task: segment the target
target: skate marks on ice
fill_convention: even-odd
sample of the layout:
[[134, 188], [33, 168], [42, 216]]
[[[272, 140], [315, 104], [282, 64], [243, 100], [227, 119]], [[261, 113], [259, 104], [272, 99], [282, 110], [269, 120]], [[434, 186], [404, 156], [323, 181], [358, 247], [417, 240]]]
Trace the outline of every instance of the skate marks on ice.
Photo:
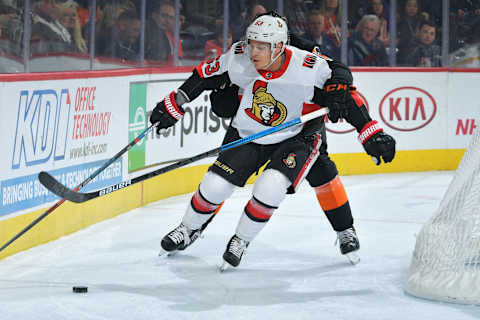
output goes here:
[[[218, 269], [222, 261], [221, 256], [209, 254], [200, 249], [187, 252], [179, 252], [174, 255], [161, 257], [156, 266], [159, 272], [166, 274], [170, 273], [172, 281], [150, 288], [132, 288], [136, 293], [152, 295], [161, 300], [173, 303], [168, 307], [173, 310], [191, 312], [212, 310], [227, 306], [260, 306], [305, 303], [315, 301], [320, 301], [324, 298], [347, 296], [361, 296], [374, 294], [373, 290], [368, 289], [346, 290], [335, 290], [321, 284], [323, 279], [341, 278], [341, 273], [347, 268], [353, 268], [347, 261], [332, 263], [323, 263], [321, 257], [294, 252], [282, 251], [268, 247], [269, 256], [265, 257], [265, 252], [259, 253], [254, 257], [248, 251], [239, 267], [230, 267], [221, 273]], [[103, 289], [112, 290], [129, 291], [129, 287], [115, 286], [108, 286]], [[280, 264], [273, 262], [277, 259], [281, 260]], [[259, 246], [268, 246], [259, 242]], [[297, 266], [292, 269], [292, 264]]]

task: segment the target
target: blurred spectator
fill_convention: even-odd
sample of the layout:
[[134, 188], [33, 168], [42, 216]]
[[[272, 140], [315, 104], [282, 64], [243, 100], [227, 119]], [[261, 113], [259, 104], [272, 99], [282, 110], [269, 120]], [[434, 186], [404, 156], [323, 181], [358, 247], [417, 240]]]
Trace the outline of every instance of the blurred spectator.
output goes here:
[[472, 43], [472, 36], [474, 36], [473, 27], [476, 22], [480, 17], [480, 0], [459, 0], [451, 2], [450, 36], [450, 48], [453, 50], [460, 48]]
[[[200, 26], [209, 27], [213, 30], [217, 22], [222, 18], [223, 14], [223, 1], [215, 0], [206, 1], [190, 0], [183, 0], [180, 5], [180, 12], [184, 14], [186, 18], [184, 19], [186, 20], [185, 27], [187, 28], [193, 25], [196, 26]], [[174, 5], [173, 1], [169, 1], [173, 4]]]
[[450, 62], [449, 66], [456, 67], [467, 68], [480, 68], [480, 20], [478, 17], [472, 27], [472, 36], [469, 41], [471, 44], [458, 49], [450, 55]]
[[409, 45], [416, 36], [421, 22], [424, 20], [428, 19], [428, 14], [424, 12], [420, 12], [419, 0], [407, 0], [404, 7], [402, 11], [403, 13], [398, 19], [398, 25], [397, 29], [398, 35], [398, 47], [397, 45], [399, 51], [397, 55], [398, 59], [398, 64], [401, 65], [406, 63], [405, 59], [408, 54], [410, 50]]
[[[133, 2], [129, 0], [115, 0], [111, 1], [102, 1], [101, 11], [101, 15], [99, 20], [95, 27], [96, 33], [95, 48], [97, 52], [113, 51], [114, 44], [112, 40], [116, 32], [115, 28], [119, 17], [124, 11], [129, 11], [133, 12], [138, 10], [137, 9]], [[85, 27], [86, 32], [85, 37], [87, 39], [89, 28]], [[97, 1], [98, 4], [101, 1]]]
[[262, 14], [267, 12], [266, 8], [262, 5], [257, 3], [254, 3], [253, 5], [247, 8], [247, 11], [246, 16], [244, 20], [241, 24], [232, 27], [232, 34], [233, 42], [236, 42], [244, 38], [246, 31], [247, 28], [257, 15]]
[[388, 26], [389, 22], [389, 14], [388, 9], [385, 5], [383, 0], [370, 0], [370, 8], [369, 13], [375, 15], [379, 18], [380, 24], [379, 33], [377, 37], [387, 48], [389, 45], [390, 39], [388, 31], [389, 30]]
[[312, 10], [308, 17], [308, 31], [302, 36], [305, 38], [316, 43], [319, 48], [321, 53], [325, 55], [335, 59], [339, 59], [339, 48], [335, 44], [332, 39], [323, 32], [325, 23], [325, 18], [320, 10]]
[[341, 41], [341, 26], [342, 5], [341, 0], [325, 0], [322, 4], [321, 9], [320, 9], [323, 13], [325, 18], [324, 29], [323, 31], [334, 41], [335, 45], [339, 45]]
[[[88, 0], [76, 0], [77, 4], [78, 2], [77, 11], [78, 18], [81, 28], [83, 28], [87, 24], [90, 19], [91, 12], [90, 11], [90, 1]], [[95, 22], [99, 23], [101, 15], [101, 10], [99, 4], [98, 6], [99, 1], [97, 1], [96, 12], [96, 17]]]
[[407, 65], [411, 66], [420, 67], [441, 67], [441, 49], [439, 45], [434, 44], [436, 35], [436, 27], [434, 23], [430, 21], [424, 20], [420, 25], [418, 33], [417, 38], [413, 40], [412, 51], [407, 57]]
[[295, 33], [297, 35], [302, 36], [306, 31], [308, 27], [307, 16], [309, 11], [304, 1], [305, 0], [284, 0], [285, 6], [284, 12], [286, 13], [287, 23], [288, 21], [289, 32]]
[[348, 52], [348, 64], [354, 66], [383, 66], [387, 65], [387, 56], [385, 47], [381, 41], [377, 39], [378, 31], [379, 33], [380, 21], [376, 15], [365, 15], [360, 21], [358, 25], [358, 31], [349, 39]]
[[[174, 3], [170, 1], [164, 1], [154, 6], [152, 10], [151, 21], [148, 22], [146, 30], [145, 54], [147, 59], [154, 60], [173, 61], [174, 36], [175, 22], [175, 10]], [[183, 51], [181, 41], [179, 43], [179, 58], [183, 57]], [[180, 30], [182, 22], [180, 19]]]
[[8, 3], [4, 0], [5, 1], [0, 1], [0, 53], [18, 55], [20, 55], [21, 45], [23, 34], [23, 18], [18, 14], [22, 11], [16, 7], [13, 3]]
[[[442, 25], [442, 2], [444, 1], [434, 0], [422, 0], [421, 6], [421, 10], [427, 13], [428, 13], [429, 17], [428, 19], [438, 26]], [[449, 0], [451, 4], [459, 0]]]
[[137, 9], [133, 1], [129, 0], [115, 0], [113, 1], [105, 1], [102, 9], [102, 13], [101, 22], [99, 26], [101, 28], [105, 27], [110, 29], [114, 26], [118, 19], [121, 14], [125, 11], [136, 11]]
[[266, 8], [263, 5], [259, 4], [254, 4], [248, 12], [247, 22], [247, 26], [250, 25], [257, 15], [263, 14], [267, 12]]
[[480, 0], [454, 0], [456, 1], [451, 1], [450, 6], [451, 11], [452, 11], [459, 16], [480, 16]]
[[[247, 8], [246, 0], [229, 0], [229, 27], [232, 32], [232, 41], [234, 41], [236, 35], [235, 32], [239, 33], [238, 32], [239, 29], [243, 27], [243, 24], [245, 20]], [[239, 39], [243, 36], [241, 35], [237, 38]]]
[[150, 19], [146, 22], [145, 39], [145, 59], [149, 60], [162, 61], [167, 61], [171, 55], [172, 51], [170, 43], [166, 33], [163, 29], [161, 5], [158, 2], [157, 5], [152, 8], [152, 13]]
[[348, 4], [348, 19], [351, 26], [357, 26], [362, 17], [367, 14], [369, 6], [369, 0], [358, 0], [354, 1], [349, 1]]
[[116, 26], [113, 39], [111, 40], [113, 45], [107, 47], [107, 48], [103, 53], [103, 55], [117, 58], [123, 61], [139, 61], [139, 45], [141, 26], [141, 22], [136, 12], [130, 10], [122, 12], [119, 17]]
[[73, 1], [67, 1], [59, 4], [59, 20], [62, 25], [68, 30], [73, 39], [71, 43], [71, 47], [74, 52], [86, 53], [88, 49], [85, 41], [82, 36], [82, 32], [77, 11], [78, 4]]
[[[214, 58], [223, 53], [223, 23], [221, 24], [217, 24], [216, 31], [216, 35], [215, 39], [209, 40], [205, 43], [205, 59], [210, 59]], [[227, 47], [227, 51], [229, 49], [232, 43], [232, 32], [230, 28], [228, 31]]]
[[33, 5], [31, 39], [31, 54], [39, 53], [60, 52], [69, 51], [73, 40], [71, 35], [67, 29], [58, 21], [59, 15], [59, 3], [55, 0], [38, 0]]

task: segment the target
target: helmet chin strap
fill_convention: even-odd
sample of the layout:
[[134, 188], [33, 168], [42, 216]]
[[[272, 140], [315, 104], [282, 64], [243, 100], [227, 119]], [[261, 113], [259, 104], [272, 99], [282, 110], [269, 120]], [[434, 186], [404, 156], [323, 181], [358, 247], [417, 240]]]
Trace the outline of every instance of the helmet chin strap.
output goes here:
[[284, 46], [282, 42], [282, 50], [280, 50], [280, 51], [274, 58], [273, 55], [273, 49], [272, 52], [270, 62], [267, 66], [264, 67], [264, 69], [266, 69], [270, 67], [274, 62], [276, 59], [280, 57], [283, 53], [284, 52], [283, 47]]

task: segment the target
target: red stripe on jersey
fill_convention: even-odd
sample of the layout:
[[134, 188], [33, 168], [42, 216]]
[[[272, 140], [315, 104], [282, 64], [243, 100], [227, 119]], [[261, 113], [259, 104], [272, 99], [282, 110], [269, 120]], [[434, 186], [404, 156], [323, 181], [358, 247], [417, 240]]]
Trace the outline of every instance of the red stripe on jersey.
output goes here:
[[268, 208], [263, 205], [254, 199], [252, 198], [247, 204], [245, 210], [251, 215], [255, 218], [261, 220], [265, 220], [265, 221], [269, 220], [273, 213], [274, 209], [275, 208]]
[[301, 183], [308, 173], [310, 168], [315, 162], [319, 155], [319, 150], [321, 142], [321, 135], [319, 134], [315, 134], [315, 138], [313, 146], [313, 149], [303, 166], [297, 177], [292, 185], [294, 189]]
[[[302, 115], [304, 115], [317, 110], [324, 108], [324, 106], [321, 106], [317, 104], [303, 103], [302, 111]], [[327, 121], [326, 120], [328, 116], [329, 115], [325, 115], [321, 118], [323, 118], [323, 121]]]
[[323, 108], [324, 107], [317, 104], [309, 103], [305, 103], [304, 101], [302, 109], [302, 115], [308, 114], [309, 113]]
[[198, 212], [205, 213], [211, 213], [215, 211], [219, 206], [220, 205], [213, 204], [204, 199], [201, 195], [198, 189], [194, 195], [193, 194], [192, 201], [192, 205], [194, 210]]

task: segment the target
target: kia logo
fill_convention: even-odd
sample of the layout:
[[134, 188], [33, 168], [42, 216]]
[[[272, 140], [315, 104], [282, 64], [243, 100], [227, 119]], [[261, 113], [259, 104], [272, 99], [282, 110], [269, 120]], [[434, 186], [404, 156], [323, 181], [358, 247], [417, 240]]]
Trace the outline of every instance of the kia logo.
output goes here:
[[424, 127], [430, 123], [435, 116], [437, 108], [434, 98], [426, 91], [422, 89], [414, 87], [401, 87], [390, 91], [383, 98], [380, 103], [380, 116], [384, 123], [391, 128], [400, 131], [410, 131], [417, 130]]
[[[345, 119], [341, 119], [336, 123], [332, 123], [327, 119], [325, 122], [326, 126], [326, 130], [329, 132], [339, 134], [344, 134], [349, 133], [356, 130], [355, 129], [355, 128], [350, 125]], [[356, 91], [356, 93], [361, 99], [365, 105], [368, 112], [369, 108], [369, 107], [368, 103], [366, 99], [360, 92]]]

